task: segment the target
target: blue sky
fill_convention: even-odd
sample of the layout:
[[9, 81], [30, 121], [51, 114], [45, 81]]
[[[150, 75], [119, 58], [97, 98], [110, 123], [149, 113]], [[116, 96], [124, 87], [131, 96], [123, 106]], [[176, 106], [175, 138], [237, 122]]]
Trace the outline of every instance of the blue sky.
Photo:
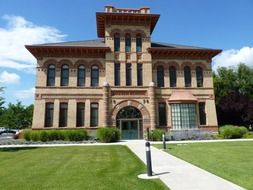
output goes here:
[[151, 40], [181, 44], [223, 49], [223, 53], [214, 59], [214, 70], [219, 66], [236, 66], [239, 62], [244, 62], [253, 67], [253, 0], [155, 0], [110, 0], [112, 1], [98, 0], [89, 1], [81, 0], [68, 0], [64, 1], [60, 0], [0, 0], [0, 86], [6, 86], [4, 96], [7, 102], [14, 102], [19, 99], [26, 105], [33, 103], [33, 95], [35, 83], [35, 76], [33, 68], [36, 62], [23, 47], [24, 44], [43, 43], [59, 41], [66, 41], [92, 39], [97, 38], [96, 27], [95, 12], [104, 10], [104, 6], [109, 4], [119, 7], [137, 7], [147, 6], [151, 8], [151, 12], [162, 14], [153, 33]]

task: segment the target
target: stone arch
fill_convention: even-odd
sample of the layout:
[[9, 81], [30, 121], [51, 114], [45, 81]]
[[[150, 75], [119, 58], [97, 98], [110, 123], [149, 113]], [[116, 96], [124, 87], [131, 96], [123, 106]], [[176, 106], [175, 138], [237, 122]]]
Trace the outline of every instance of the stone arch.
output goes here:
[[116, 126], [116, 118], [119, 111], [123, 108], [129, 106], [135, 107], [136, 108], [141, 112], [143, 121], [143, 129], [145, 129], [149, 127], [150, 125], [150, 115], [148, 110], [144, 105], [139, 102], [135, 100], [123, 100], [114, 106], [111, 113], [112, 121], [113, 126]]
[[153, 64], [153, 69], [157, 69], [158, 66], [163, 66], [163, 67], [165, 71], [168, 67], [168, 66], [165, 62], [161, 61], [158, 61]]
[[58, 63], [58, 68], [61, 68], [63, 64], [64, 65], [68, 65], [71, 70], [74, 66], [72, 62], [69, 60], [67, 59], [63, 59], [58, 62], [59, 64]]
[[201, 67], [203, 71], [206, 70], [208, 70], [207, 65], [201, 62], [197, 62], [194, 64], [194, 68], [195, 70], [197, 66], [198, 68], [198, 66]]
[[113, 37], [114, 37], [114, 36], [117, 32], [120, 36], [121, 38], [122, 36], [122, 31], [120, 29], [116, 28], [112, 30], [111, 29], [110, 36]]
[[142, 38], [143, 38], [147, 37], [145, 32], [141, 30], [135, 30], [133, 34], [134, 34], [134, 37], [138, 37], [136, 36], [140, 34]]
[[80, 65], [84, 65], [86, 69], [87, 66], [88, 68], [88, 64], [86, 60], [78, 60], [74, 63], [76, 70]]
[[191, 70], [194, 70], [195, 69], [192, 62], [186, 61], [188, 62], [183, 62], [181, 65], [181, 71], [182, 69], [183, 71], [185, 66], [189, 66]]
[[89, 68], [91, 69], [92, 66], [95, 65], [99, 67], [99, 69], [104, 69], [104, 65], [99, 61], [97, 60], [93, 60], [89, 62]]
[[43, 67], [45, 68], [49, 68], [47, 67], [52, 64], [55, 65], [55, 69], [57, 66], [57, 61], [54, 59], [50, 59], [46, 60], [43, 64]]
[[168, 68], [172, 66], [174, 66], [176, 70], [179, 70], [180, 68], [180, 66], [178, 62], [174, 61], [171, 61], [167, 62], [167, 64]]

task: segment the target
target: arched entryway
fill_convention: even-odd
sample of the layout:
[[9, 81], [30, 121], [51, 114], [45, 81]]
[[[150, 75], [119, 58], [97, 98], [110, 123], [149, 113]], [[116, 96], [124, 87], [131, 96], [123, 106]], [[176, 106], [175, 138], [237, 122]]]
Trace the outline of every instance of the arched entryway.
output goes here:
[[143, 139], [143, 121], [141, 111], [136, 108], [132, 106], [126, 106], [119, 110], [116, 117], [116, 126], [120, 129], [121, 133], [121, 139]]

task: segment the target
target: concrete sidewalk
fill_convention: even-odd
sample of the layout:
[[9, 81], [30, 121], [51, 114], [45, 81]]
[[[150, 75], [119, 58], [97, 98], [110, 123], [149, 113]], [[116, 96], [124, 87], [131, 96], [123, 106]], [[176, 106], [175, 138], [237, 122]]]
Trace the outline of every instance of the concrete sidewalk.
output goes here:
[[[153, 172], [172, 190], [245, 190], [241, 187], [210, 173], [191, 164], [173, 156], [165, 152], [154, 147], [151, 147], [151, 151]], [[126, 145], [146, 164], [145, 141], [129, 141]]]

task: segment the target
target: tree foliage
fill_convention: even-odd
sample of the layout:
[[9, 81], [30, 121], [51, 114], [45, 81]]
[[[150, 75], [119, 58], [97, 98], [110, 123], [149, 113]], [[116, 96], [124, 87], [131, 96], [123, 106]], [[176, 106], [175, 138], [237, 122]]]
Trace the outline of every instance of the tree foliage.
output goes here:
[[22, 103], [18, 101], [16, 104], [9, 103], [7, 108], [4, 108], [1, 115], [0, 116], [0, 126], [3, 127], [9, 128], [22, 129], [30, 127], [32, 123], [33, 107], [33, 105], [27, 106], [27, 107], [21, 104]]
[[237, 68], [228, 68], [222, 67], [218, 69], [216, 73], [213, 74], [215, 95], [216, 97], [216, 105], [217, 111], [218, 121], [220, 125], [229, 124], [239, 125], [243, 125], [247, 126], [253, 123], [253, 69], [244, 64], [240, 64]]

